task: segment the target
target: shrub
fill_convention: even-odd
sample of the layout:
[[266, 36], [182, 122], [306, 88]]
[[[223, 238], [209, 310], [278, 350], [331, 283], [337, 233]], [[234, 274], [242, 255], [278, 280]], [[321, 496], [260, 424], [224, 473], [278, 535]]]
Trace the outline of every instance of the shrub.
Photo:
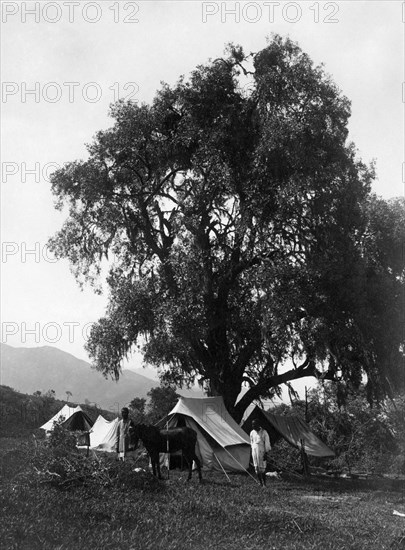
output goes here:
[[105, 454], [97, 455], [92, 452], [88, 455], [76, 447], [76, 441], [75, 434], [67, 430], [60, 425], [56, 425], [53, 431], [46, 440], [35, 440], [35, 445], [25, 446], [25, 461], [26, 467], [22, 475], [29, 484], [33, 483], [48, 484], [61, 489], [68, 490], [73, 487], [82, 486], [89, 486], [96, 490], [108, 487], [113, 487], [131, 490], [135, 489], [161, 490], [162, 486], [149, 472], [140, 468], [135, 470], [133, 462], [120, 462], [113, 456]]

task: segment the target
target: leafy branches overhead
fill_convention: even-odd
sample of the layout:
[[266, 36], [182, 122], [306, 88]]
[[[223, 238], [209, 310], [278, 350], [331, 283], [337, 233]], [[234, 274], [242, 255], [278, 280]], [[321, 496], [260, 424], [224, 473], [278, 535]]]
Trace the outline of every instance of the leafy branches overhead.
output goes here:
[[[109, 278], [110, 300], [106, 315], [93, 329], [88, 347], [98, 370], [119, 376], [121, 361], [135, 343], [142, 344], [146, 360], [165, 369], [165, 378], [179, 384], [197, 379], [212, 393], [223, 395], [228, 408], [237, 419], [252, 400], [272, 395], [282, 383], [307, 375], [346, 378], [358, 383], [365, 371], [371, 380], [384, 381], [387, 353], [396, 366], [399, 344], [395, 339], [375, 351], [375, 336], [364, 322], [364, 310], [375, 311], [369, 287], [371, 257], [384, 266], [375, 272], [379, 282], [382, 273], [400, 289], [402, 266], [389, 243], [397, 238], [398, 204], [394, 215], [369, 194], [374, 171], [356, 158], [354, 146], [346, 142], [350, 104], [327, 75], [292, 41], [275, 36], [261, 52], [245, 56], [241, 47], [228, 46], [227, 57], [196, 68], [187, 81], [183, 78], [174, 86], [163, 85], [150, 106], [118, 101], [110, 110], [115, 123], [109, 130], [98, 132], [89, 148], [89, 160], [71, 163], [54, 173], [52, 183], [59, 207], [67, 206], [70, 214], [60, 232], [50, 241], [55, 254], [69, 259], [79, 281], [94, 281], [105, 255], [113, 259]], [[235, 406], [242, 384], [248, 385], [246, 394]], [[242, 87], [245, 77], [252, 79], [248, 94]], [[287, 359], [293, 362], [290, 370], [280, 369]], [[374, 230], [371, 226], [381, 213], [381, 224]], [[384, 322], [394, 323], [389, 312]]]

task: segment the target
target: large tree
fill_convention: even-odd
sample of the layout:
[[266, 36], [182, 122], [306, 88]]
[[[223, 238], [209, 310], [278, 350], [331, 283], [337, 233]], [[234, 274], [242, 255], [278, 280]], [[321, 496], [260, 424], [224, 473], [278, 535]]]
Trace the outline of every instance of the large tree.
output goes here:
[[[306, 376], [353, 380], [359, 384], [365, 371], [371, 383], [385, 377], [385, 365], [373, 353], [360, 312], [368, 307], [366, 247], [363, 242], [370, 223], [366, 206], [374, 170], [357, 159], [354, 146], [347, 141], [350, 104], [321, 66], [317, 68], [293, 41], [275, 36], [260, 53], [245, 55], [241, 47], [229, 46], [224, 57], [197, 68], [188, 79], [181, 78], [175, 86], [163, 85], [150, 106], [118, 101], [110, 110], [115, 123], [111, 129], [98, 132], [89, 148], [89, 160], [69, 163], [53, 175], [52, 184], [58, 207], [69, 206], [68, 220], [50, 243], [57, 256], [69, 259], [79, 281], [95, 282], [105, 256], [110, 258], [109, 303], [105, 316], [94, 325], [87, 347], [95, 366], [104, 373], [119, 376], [122, 360], [136, 344], [141, 346], [146, 361], [162, 368], [164, 380], [178, 384], [198, 380], [210, 394], [223, 396], [228, 409], [238, 420], [252, 400], [275, 395], [281, 384]], [[400, 348], [397, 341], [389, 348], [394, 357]], [[243, 385], [246, 392], [237, 403]]]

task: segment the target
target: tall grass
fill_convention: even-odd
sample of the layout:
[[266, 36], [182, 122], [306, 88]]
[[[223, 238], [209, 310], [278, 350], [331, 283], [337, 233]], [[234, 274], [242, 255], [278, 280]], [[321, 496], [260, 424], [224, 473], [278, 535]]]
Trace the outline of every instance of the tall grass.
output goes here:
[[[394, 509], [405, 511], [404, 488], [387, 480], [371, 485], [362, 481], [293, 478], [272, 481], [263, 490], [247, 475], [230, 475], [230, 484], [221, 473], [205, 473], [204, 482], [200, 485], [195, 477], [187, 484], [185, 472], [170, 472], [170, 479], [159, 482], [147, 472], [134, 472], [132, 464], [119, 464], [112, 458], [101, 458], [99, 468], [105, 469], [105, 476], [86, 476], [71, 483], [52, 483], [52, 476], [35, 469], [35, 450], [31, 444], [26, 443], [15, 448], [5, 448], [1, 454], [0, 508], [1, 512], [0, 535], [1, 547], [5, 549], [71, 550], [75, 549], [192, 550], [316, 549], [397, 550], [405, 547], [405, 519], [392, 514]], [[95, 460], [76, 456], [78, 461]]]

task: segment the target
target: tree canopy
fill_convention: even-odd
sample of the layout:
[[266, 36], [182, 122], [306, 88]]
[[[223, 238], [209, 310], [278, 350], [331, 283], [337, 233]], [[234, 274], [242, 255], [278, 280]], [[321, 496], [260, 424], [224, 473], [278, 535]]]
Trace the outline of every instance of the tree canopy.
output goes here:
[[163, 386], [152, 388], [148, 393], [149, 401], [147, 411], [146, 419], [148, 423], [155, 425], [167, 417], [169, 413], [177, 403], [180, 396], [176, 392], [174, 388], [168, 385], [161, 385]]
[[[112, 260], [108, 277], [109, 303], [105, 316], [93, 326], [87, 348], [97, 369], [119, 377], [122, 360], [136, 344], [142, 347], [145, 361], [162, 368], [164, 380], [179, 385], [198, 380], [211, 395], [222, 395], [229, 411], [238, 421], [251, 401], [274, 396], [282, 384], [307, 376], [360, 384], [363, 374], [367, 376], [370, 399], [380, 398], [400, 380], [401, 336], [396, 328], [387, 338], [386, 327], [394, 327], [400, 313], [397, 301], [403, 284], [403, 262], [397, 247], [402, 239], [403, 203], [388, 204], [369, 193], [375, 170], [357, 158], [354, 145], [347, 142], [350, 103], [322, 68], [314, 65], [308, 56], [291, 40], [273, 36], [263, 50], [246, 55], [240, 46], [229, 45], [224, 56], [195, 69], [188, 80], [183, 77], [172, 87], [164, 83], [150, 106], [121, 101], [111, 106], [112, 128], [98, 132], [88, 148], [89, 160], [69, 163], [52, 175], [52, 189], [57, 198], [57, 208], [69, 207], [67, 221], [49, 244], [57, 257], [68, 258], [79, 282], [95, 283], [105, 256]], [[236, 401], [244, 385], [244, 395]]]

